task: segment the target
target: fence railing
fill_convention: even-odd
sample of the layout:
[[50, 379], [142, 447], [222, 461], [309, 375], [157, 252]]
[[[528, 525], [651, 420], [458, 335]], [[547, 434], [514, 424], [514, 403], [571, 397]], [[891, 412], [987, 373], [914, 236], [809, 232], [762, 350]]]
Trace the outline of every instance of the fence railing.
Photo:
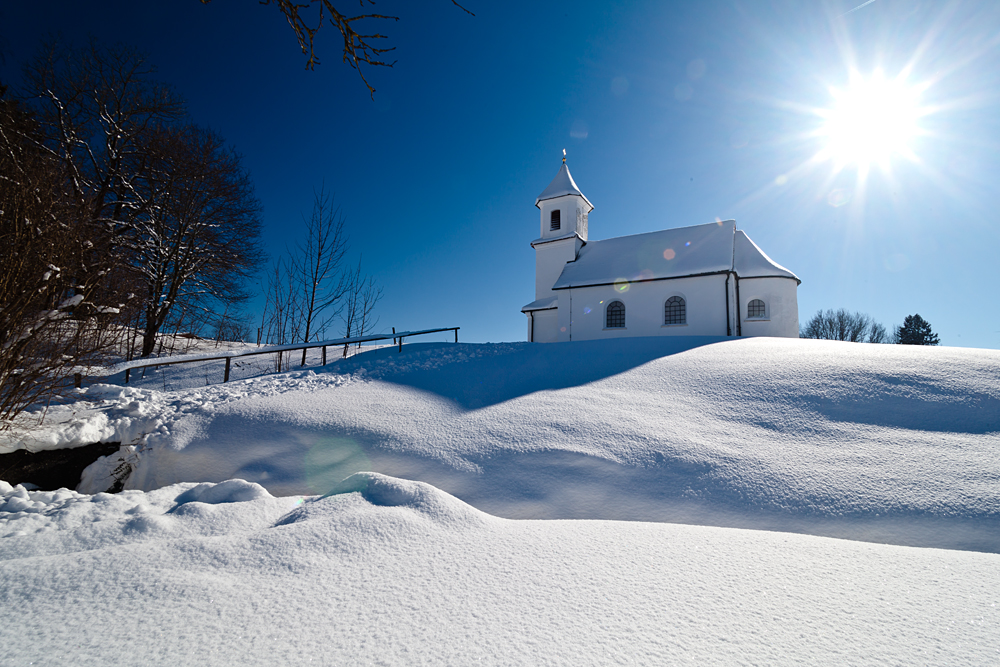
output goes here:
[[[128, 384], [131, 371], [136, 369], [217, 360], [225, 360], [224, 382], [228, 382], [230, 374], [231, 360], [236, 358], [311, 349], [322, 348], [322, 366], [327, 364], [327, 347], [347, 346], [353, 344], [392, 339], [401, 353], [404, 338], [441, 332], [454, 331], [457, 344], [459, 327], [450, 327], [425, 330], [352, 337], [307, 343], [273, 346], [269, 346], [248, 351], [239, 351], [173, 356], [154, 359], [146, 358], [118, 364], [89, 375], [109, 376], [125, 371], [124, 383]], [[78, 387], [82, 379], [78, 374], [75, 380]]]

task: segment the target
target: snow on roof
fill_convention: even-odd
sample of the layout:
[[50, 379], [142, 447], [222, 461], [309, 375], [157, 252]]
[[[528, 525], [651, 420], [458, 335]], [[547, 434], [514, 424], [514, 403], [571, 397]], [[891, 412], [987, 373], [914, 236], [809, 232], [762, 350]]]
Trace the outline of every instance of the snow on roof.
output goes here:
[[589, 242], [580, 251], [576, 260], [567, 263], [553, 289], [610, 284], [623, 280], [633, 282], [719, 273], [734, 270], [740, 278], [759, 277], [786, 277], [801, 282], [794, 273], [772, 261], [742, 230], [737, 230], [734, 219], [692, 226]]
[[801, 285], [801, 280], [792, 272], [772, 260], [741, 230], [736, 230], [734, 242], [734, 268], [739, 277], [743, 278], [754, 277], [771, 277], [775, 276], [793, 278]]
[[528, 304], [521, 309], [522, 312], [526, 312], [556, 308], [557, 306], [558, 296], [554, 295], [552, 296], [548, 296], [534, 301]]
[[718, 222], [589, 242], [580, 251], [576, 260], [567, 263], [552, 289], [560, 289], [590, 285], [611, 284], [619, 280], [636, 281], [678, 277], [723, 272], [732, 269], [735, 220]]
[[588, 204], [592, 205], [578, 188], [569, 171], [568, 167], [565, 162], [561, 166], [556, 176], [543, 192], [536, 199], [536, 207], [541, 201], [567, 195], [576, 195], [582, 197]]

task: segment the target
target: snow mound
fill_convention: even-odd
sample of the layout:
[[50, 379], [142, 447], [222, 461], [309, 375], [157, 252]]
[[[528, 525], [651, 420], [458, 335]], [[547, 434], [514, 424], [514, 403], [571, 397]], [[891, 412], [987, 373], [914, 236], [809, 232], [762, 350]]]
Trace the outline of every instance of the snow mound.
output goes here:
[[202, 483], [191, 488], [177, 496], [175, 500], [178, 506], [188, 503], [195, 502], [210, 504], [216, 504], [242, 502], [274, 497], [258, 484], [238, 479], [233, 479], [218, 484]]
[[323, 502], [328, 498], [336, 498], [345, 494], [357, 494], [372, 507], [404, 508], [421, 517], [437, 524], [454, 527], [465, 526], [480, 526], [496, 519], [472, 507], [451, 495], [426, 483], [399, 479], [376, 473], [363, 472], [351, 475], [326, 496], [311, 500], [281, 520], [278, 525], [283, 525], [316, 518], [320, 514], [340, 511], [340, 503]]
[[[649, 664], [929, 664], [980, 665], [996, 663], [1000, 618], [1000, 555], [899, 547], [782, 533], [684, 525], [601, 521], [514, 521], [489, 517], [428, 485], [365, 472], [346, 481], [342, 493], [319, 498], [273, 498], [240, 484], [178, 485], [152, 491], [84, 496], [66, 490], [50, 495], [3, 486], [3, 496], [45, 504], [43, 512], [0, 512], [0, 608], [7, 610], [0, 639], [3, 664], [151, 665], [410, 664], [562, 665]], [[257, 493], [255, 499], [211, 504], [182, 498], [241, 498]], [[47, 520], [53, 530], [30, 530]]]
[[0, 512], [11, 513], [21, 512], [30, 513], [40, 513], [64, 506], [67, 502], [85, 498], [82, 494], [66, 489], [61, 489], [54, 491], [30, 491], [22, 485], [11, 486], [8, 482], [0, 481]]

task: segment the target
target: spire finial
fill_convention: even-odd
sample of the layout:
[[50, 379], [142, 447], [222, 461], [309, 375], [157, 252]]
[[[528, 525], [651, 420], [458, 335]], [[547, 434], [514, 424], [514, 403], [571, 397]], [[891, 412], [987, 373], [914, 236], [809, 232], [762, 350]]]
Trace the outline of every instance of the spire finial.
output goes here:
[[564, 165], [566, 162], [566, 149], [564, 149], [562, 150], [563, 156], [562, 161]]

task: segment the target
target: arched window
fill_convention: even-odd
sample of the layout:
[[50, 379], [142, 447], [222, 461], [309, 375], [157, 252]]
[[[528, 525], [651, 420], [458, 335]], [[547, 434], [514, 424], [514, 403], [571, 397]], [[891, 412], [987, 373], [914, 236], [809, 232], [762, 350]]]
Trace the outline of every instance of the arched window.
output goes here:
[[550, 212], [550, 230], [559, 230], [561, 226], [561, 213], [559, 209], [556, 209]]
[[606, 328], [625, 328], [625, 307], [623, 303], [619, 301], [613, 301], [607, 306], [606, 317]]
[[681, 296], [673, 296], [666, 300], [664, 310], [664, 325], [686, 324], [686, 302]]
[[765, 301], [758, 299], [754, 299], [749, 302], [747, 312], [747, 318], [764, 318], [766, 314]]

